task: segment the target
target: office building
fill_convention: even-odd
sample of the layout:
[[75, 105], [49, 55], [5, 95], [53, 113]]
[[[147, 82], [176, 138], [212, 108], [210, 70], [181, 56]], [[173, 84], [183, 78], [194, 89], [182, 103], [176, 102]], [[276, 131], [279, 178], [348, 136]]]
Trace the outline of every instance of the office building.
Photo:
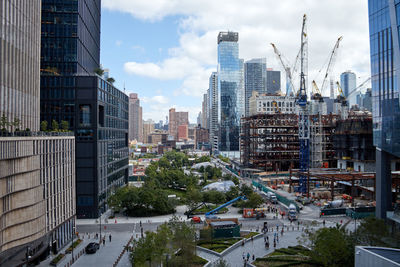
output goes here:
[[245, 62], [244, 67], [244, 72], [245, 94], [245, 115], [248, 116], [249, 114], [249, 100], [251, 96], [253, 91], [255, 91], [261, 94], [266, 93], [267, 77], [266, 58], [260, 58], [258, 59], [253, 59]]
[[208, 93], [209, 91], [208, 103], [208, 107], [209, 113], [208, 111], [209, 120], [208, 118], [209, 124], [209, 135], [210, 139], [209, 141], [212, 151], [214, 151], [218, 150], [219, 130], [219, 124], [218, 117], [219, 109], [218, 80], [218, 76], [217, 72], [213, 72], [210, 77], [209, 80], [209, 86]]
[[55, 1], [42, 0], [41, 78], [41, 120], [51, 122], [64, 120], [69, 122], [69, 128], [75, 132], [76, 166], [76, 188], [77, 218], [96, 218], [108, 208], [106, 202], [108, 196], [119, 187], [125, 184], [128, 178], [128, 118], [129, 110], [128, 97], [105, 79], [95, 74], [100, 66], [100, 0]]
[[[39, 75], [40, 65], [40, 11], [41, 3], [37, 0], [31, 2], [21, 1], [2, 0], [0, 7], [0, 14], [1, 24], [0, 33], [0, 63], [2, 63], [0, 70], [0, 116], [5, 116], [9, 122], [14, 122], [16, 118], [21, 123], [17, 128], [25, 130], [27, 127], [32, 131], [39, 131], [40, 115], [39, 109], [40, 85]], [[5, 125], [0, 128], [6, 128]], [[6, 127], [10, 130], [11, 127]]]
[[244, 69], [243, 64], [243, 60], [239, 59], [239, 55], [238, 32], [220, 32], [218, 35], [218, 95], [219, 99], [218, 116], [219, 131], [218, 150], [221, 151], [239, 151], [239, 138], [240, 120], [243, 115], [244, 117], [244, 80], [243, 75]]
[[143, 137], [145, 141], [144, 143], [150, 143], [149, 140], [149, 135], [155, 131], [155, 123], [151, 119], [147, 119], [149, 120], [143, 121]]
[[280, 71], [276, 71], [270, 68], [268, 68], [267, 71], [267, 82], [266, 89], [267, 93], [271, 94], [275, 94], [280, 92], [281, 90], [281, 75]]
[[137, 94], [132, 92], [129, 96], [129, 140], [136, 140], [139, 142], [143, 142], [143, 134], [142, 127], [143, 129], [142, 122], [143, 122], [142, 115], [142, 108], [140, 105], [140, 101]]
[[173, 137], [175, 141], [178, 141], [179, 140], [178, 135], [178, 127], [181, 125], [189, 125], [188, 112], [177, 112], [174, 107], [169, 110], [169, 127], [168, 125], [169, 134]]
[[6, 122], [15, 122], [14, 126], [2, 125], [0, 133], [0, 219], [1, 223], [0, 232], [0, 266], [19, 266], [39, 261], [47, 256], [51, 251], [56, 252], [71, 240], [75, 223], [75, 142], [72, 132], [55, 132], [51, 133], [39, 132], [40, 84], [40, 22], [41, 0], [23, 1], [15, 1], [5, 0], [0, 3], [0, 104], [1, 114]]
[[396, 19], [400, 16], [397, 1], [375, 0], [368, 1], [370, 39], [371, 77], [372, 85], [373, 142], [376, 147], [376, 216], [379, 218], [388, 218], [400, 224], [400, 217], [393, 212], [392, 199], [392, 184], [390, 162], [392, 158], [400, 156], [400, 119], [399, 92], [400, 76], [398, 73], [400, 69], [400, 49], [398, 29], [400, 22]]
[[349, 107], [350, 107], [355, 104], [356, 104], [356, 100], [354, 95], [353, 97], [354, 90], [356, 89], [356, 77], [355, 73], [354, 73], [349, 70], [350, 71], [343, 72], [340, 77], [340, 81], [341, 87], [346, 98], [349, 103]]
[[201, 120], [200, 125], [204, 128], [209, 128], [209, 89], [208, 89], [206, 94], [203, 95], [202, 107], [201, 116]]

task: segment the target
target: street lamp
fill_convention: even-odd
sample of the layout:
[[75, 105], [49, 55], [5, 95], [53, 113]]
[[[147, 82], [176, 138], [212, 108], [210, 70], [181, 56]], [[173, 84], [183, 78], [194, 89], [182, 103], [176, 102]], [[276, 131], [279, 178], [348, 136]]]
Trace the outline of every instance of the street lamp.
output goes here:
[[73, 255], [74, 247], [74, 240], [76, 228], [74, 225], [72, 228], [72, 243], [71, 248], [72, 248], [71, 252], [72, 258], [72, 262], [74, 262], [74, 253]]

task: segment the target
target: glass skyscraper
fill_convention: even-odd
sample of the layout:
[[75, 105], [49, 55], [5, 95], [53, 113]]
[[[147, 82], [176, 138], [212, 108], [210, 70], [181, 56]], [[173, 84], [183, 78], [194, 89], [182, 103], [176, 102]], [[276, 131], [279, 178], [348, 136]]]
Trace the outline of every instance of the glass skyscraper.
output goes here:
[[251, 96], [253, 91], [257, 91], [261, 94], [266, 92], [267, 71], [266, 66], [266, 58], [260, 58], [256, 59], [253, 59], [245, 62], [244, 67], [245, 94], [245, 116], [249, 116], [249, 100]]
[[399, 93], [400, 77], [398, 73], [400, 70], [400, 53], [399, 34], [398, 30], [400, 25], [400, 0], [368, 0], [369, 18], [370, 46], [371, 68], [372, 98], [373, 124], [373, 132], [374, 144], [377, 148], [376, 155], [376, 215], [381, 218], [385, 218], [387, 215], [386, 211], [392, 210], [392, 197], [390, 163], [392, 156], [400, 157], [400, 120]]
[[356, 102], [355, 98], [356, 99], [355, 95], [353, 95], [349, 96], [349, 93], [352, 93], [356, 87], [356, 74], [350, 71], [345, 71], [347, 72], [342, 73], [340, 77], [340, 81], [343, 92], [348, 101], [350, 106], [357, 103]]
[[75, 131], [76, 153], [76, 213], [78, 218], [98, 218], [99, 213], [107, 209], [107, 198], [117, 188], [127, 183], [128, 171], [128, 96], [119, 90], [103, 78], [95, 74], [95, 70], [100, 67], [100, 28], [101, 6], [100, 0], [78, 0], [64, 1], [42, 0], [41, 64], [41, 109], [41, 121], [47, 121], [50, 126], [55, 119], [59, 124], [62, 120], [68, 121], [70, 130]]
[[244, 69], [243, 64], [243, 60], [239, 58], [238, 32], [220, 32], [218, 36], [218, 91], [219, 103], [218, 108], [219, 136], [219, 143], [218, 147], [219, 151], [239, 151], [239, 137], [240, 119], [244, 114], [245, 105], [244, 104], [244, 79], [243, 75]]

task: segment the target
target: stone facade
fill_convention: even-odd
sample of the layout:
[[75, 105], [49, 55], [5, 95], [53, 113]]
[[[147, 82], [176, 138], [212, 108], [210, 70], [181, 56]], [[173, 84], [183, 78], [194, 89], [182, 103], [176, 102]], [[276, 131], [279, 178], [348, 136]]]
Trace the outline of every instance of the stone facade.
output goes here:
[[[16, 128], [24, 129], [29, 128], [33, 131], [39, 130], [39, 120], [40, 116], [39, 112], [40, 82], [39, 76], [40, 68], [40, 58], [41, 4], [41, 0], [22, 0], [18, 1], [8, 0], [2, 0], [0, 3], [0, 107], [0, 116], [4, 115], [11, 123], [16, 119], [20, 120], [20, 124]], [[12, 128], [11, 125], [5, 128]]]
[[57, 250], [70, 240], [75, 213], [75, 140], [73, 136], [52, 136], [38, 137], [28, 136], [26, 137], [4, 137], [0, 138], [0, 256], [0, 265], [5, 264], [11, 266], [24, 261], [26, 257], [25, 252], [29, 250], [32, 256], [39, 255], [50, 249], [49, 244], [54, 244]]

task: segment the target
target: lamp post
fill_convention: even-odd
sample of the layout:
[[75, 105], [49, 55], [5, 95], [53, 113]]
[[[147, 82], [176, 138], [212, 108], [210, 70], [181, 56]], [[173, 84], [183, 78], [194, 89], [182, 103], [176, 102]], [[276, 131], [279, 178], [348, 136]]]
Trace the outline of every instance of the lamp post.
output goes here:
[[72, 248], [71, 252], [72, 258], [72, 262], [74, 262], [74, 253], [73, 255], [74, 247], [74, 240], [76, 227], [74, 225], [72, 228], [72, 243], [71, 248]]
[[99, 247], [101, 244], [101, 218], [102, 214], [100, 208], [99, 210], [99, 216], [100, 214], [99, 219], [99, 223], [100, 221], [99, 227], [100, 225], [99, 230], [100, 234], [99, 241]]

